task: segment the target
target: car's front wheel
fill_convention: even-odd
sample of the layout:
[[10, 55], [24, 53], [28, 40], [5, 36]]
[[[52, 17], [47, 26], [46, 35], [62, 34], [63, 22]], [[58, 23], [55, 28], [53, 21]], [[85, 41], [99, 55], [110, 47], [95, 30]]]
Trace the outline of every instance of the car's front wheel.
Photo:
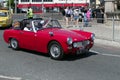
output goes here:
[[59, 60], [63, 58], [64, 54], [63, 50], [61, 46], [58, 42], [54, 41], [50, 43], [48, 48], [49, 50], [50, 57], [53, 59]]
[[19, 48], [18, 43], [18, 41], [16, 39], [12, 38], [11, 40], [10, 38], [10, 43], [9, 44], [12, 49], [17, 50]]

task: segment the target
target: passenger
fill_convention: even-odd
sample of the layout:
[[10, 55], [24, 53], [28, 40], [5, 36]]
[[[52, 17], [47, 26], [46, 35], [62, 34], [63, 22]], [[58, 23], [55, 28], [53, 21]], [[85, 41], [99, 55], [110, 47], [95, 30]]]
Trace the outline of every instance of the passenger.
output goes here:
[[17, 21], [13, 23], [13, 29], [20, 29], [20, 22]]
[[39, 30], [39, 29], [43, 28], [44, 20], [40, 21], [34, 21], [34, 24], [35, 30]]
[[28, 23], [24, 29], [26, 31], [32, 31], [32, 28], [30, 24], [29, 25]]
[[40, 26], [38, 21], [34, 21], [34, 24], [35, 30], [40, 30], [38, 29], [42, 27]]

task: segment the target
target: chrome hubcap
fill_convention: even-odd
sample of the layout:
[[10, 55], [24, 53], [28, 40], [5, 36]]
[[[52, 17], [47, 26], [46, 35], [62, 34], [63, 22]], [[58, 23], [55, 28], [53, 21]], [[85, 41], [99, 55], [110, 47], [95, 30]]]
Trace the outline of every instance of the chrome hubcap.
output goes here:
[[13, 48], [17, 48], [17, 41], [16, 40], [12, 40], [11, 43], [11, 47]]
[[52, 56], [56, 58], [60, 56], [60, 48], [56, 45], [52, 45], [50, 49], [50, 52]]

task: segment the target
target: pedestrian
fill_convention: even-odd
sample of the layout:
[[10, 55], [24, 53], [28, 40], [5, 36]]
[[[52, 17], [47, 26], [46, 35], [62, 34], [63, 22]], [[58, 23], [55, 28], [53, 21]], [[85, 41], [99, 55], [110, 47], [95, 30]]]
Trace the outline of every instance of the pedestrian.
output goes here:
[[87, 14], [87, 10], [85, 8], [84, 13], [84, 19], [83, 17], [84, 25], [82, 26], [87, 27], [88, 27], [88, 21]]
[[64, 6], [61, 10], [62, 16], [63, 16], [63, 20], [65, 20], [65, 11]]
[[69, 22], [71, 18], [71, 11], [70, 7], [66, 7], [65, 12], [66, 24], [67, 28], [69, 23]]
[[32, 19], [33, 17], [33, 11], [31, 7], [28, 7], [27, 16], [28, 19]]
[[91, 14], [93, 19], [96, 18], [96, 9], [93, 7], [91, 10]]
[[102, 20], [101, 23], [104, 23], [104, 6], [101, 6], [100, 11]]
[[87, 16], [88, 21], [92, 20], [91, 19], [91, 9], [88, 9], [86, 14]]
[[76, 28], [78, 26], [79, 16], [79, 9], [75, 9], [73, 13], [73, 17], [75, 22], [74, 21]]

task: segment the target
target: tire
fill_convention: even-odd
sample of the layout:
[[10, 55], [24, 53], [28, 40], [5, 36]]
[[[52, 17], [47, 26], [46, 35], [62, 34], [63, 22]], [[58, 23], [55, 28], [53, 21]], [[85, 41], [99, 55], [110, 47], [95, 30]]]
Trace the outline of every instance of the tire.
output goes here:
[[61, 46], [58, 42], [54, 41], [50, 43], [48, 48], [50, 56], [52, 59], [58, 60], [62, 59], [64, 55], [63, 50]]
[[12, 38], [11, 40], [10, 38], [10, 43], [9, 44], [12, 49], [17, 50], [19, 48], [18, 41], [16, 39]]

